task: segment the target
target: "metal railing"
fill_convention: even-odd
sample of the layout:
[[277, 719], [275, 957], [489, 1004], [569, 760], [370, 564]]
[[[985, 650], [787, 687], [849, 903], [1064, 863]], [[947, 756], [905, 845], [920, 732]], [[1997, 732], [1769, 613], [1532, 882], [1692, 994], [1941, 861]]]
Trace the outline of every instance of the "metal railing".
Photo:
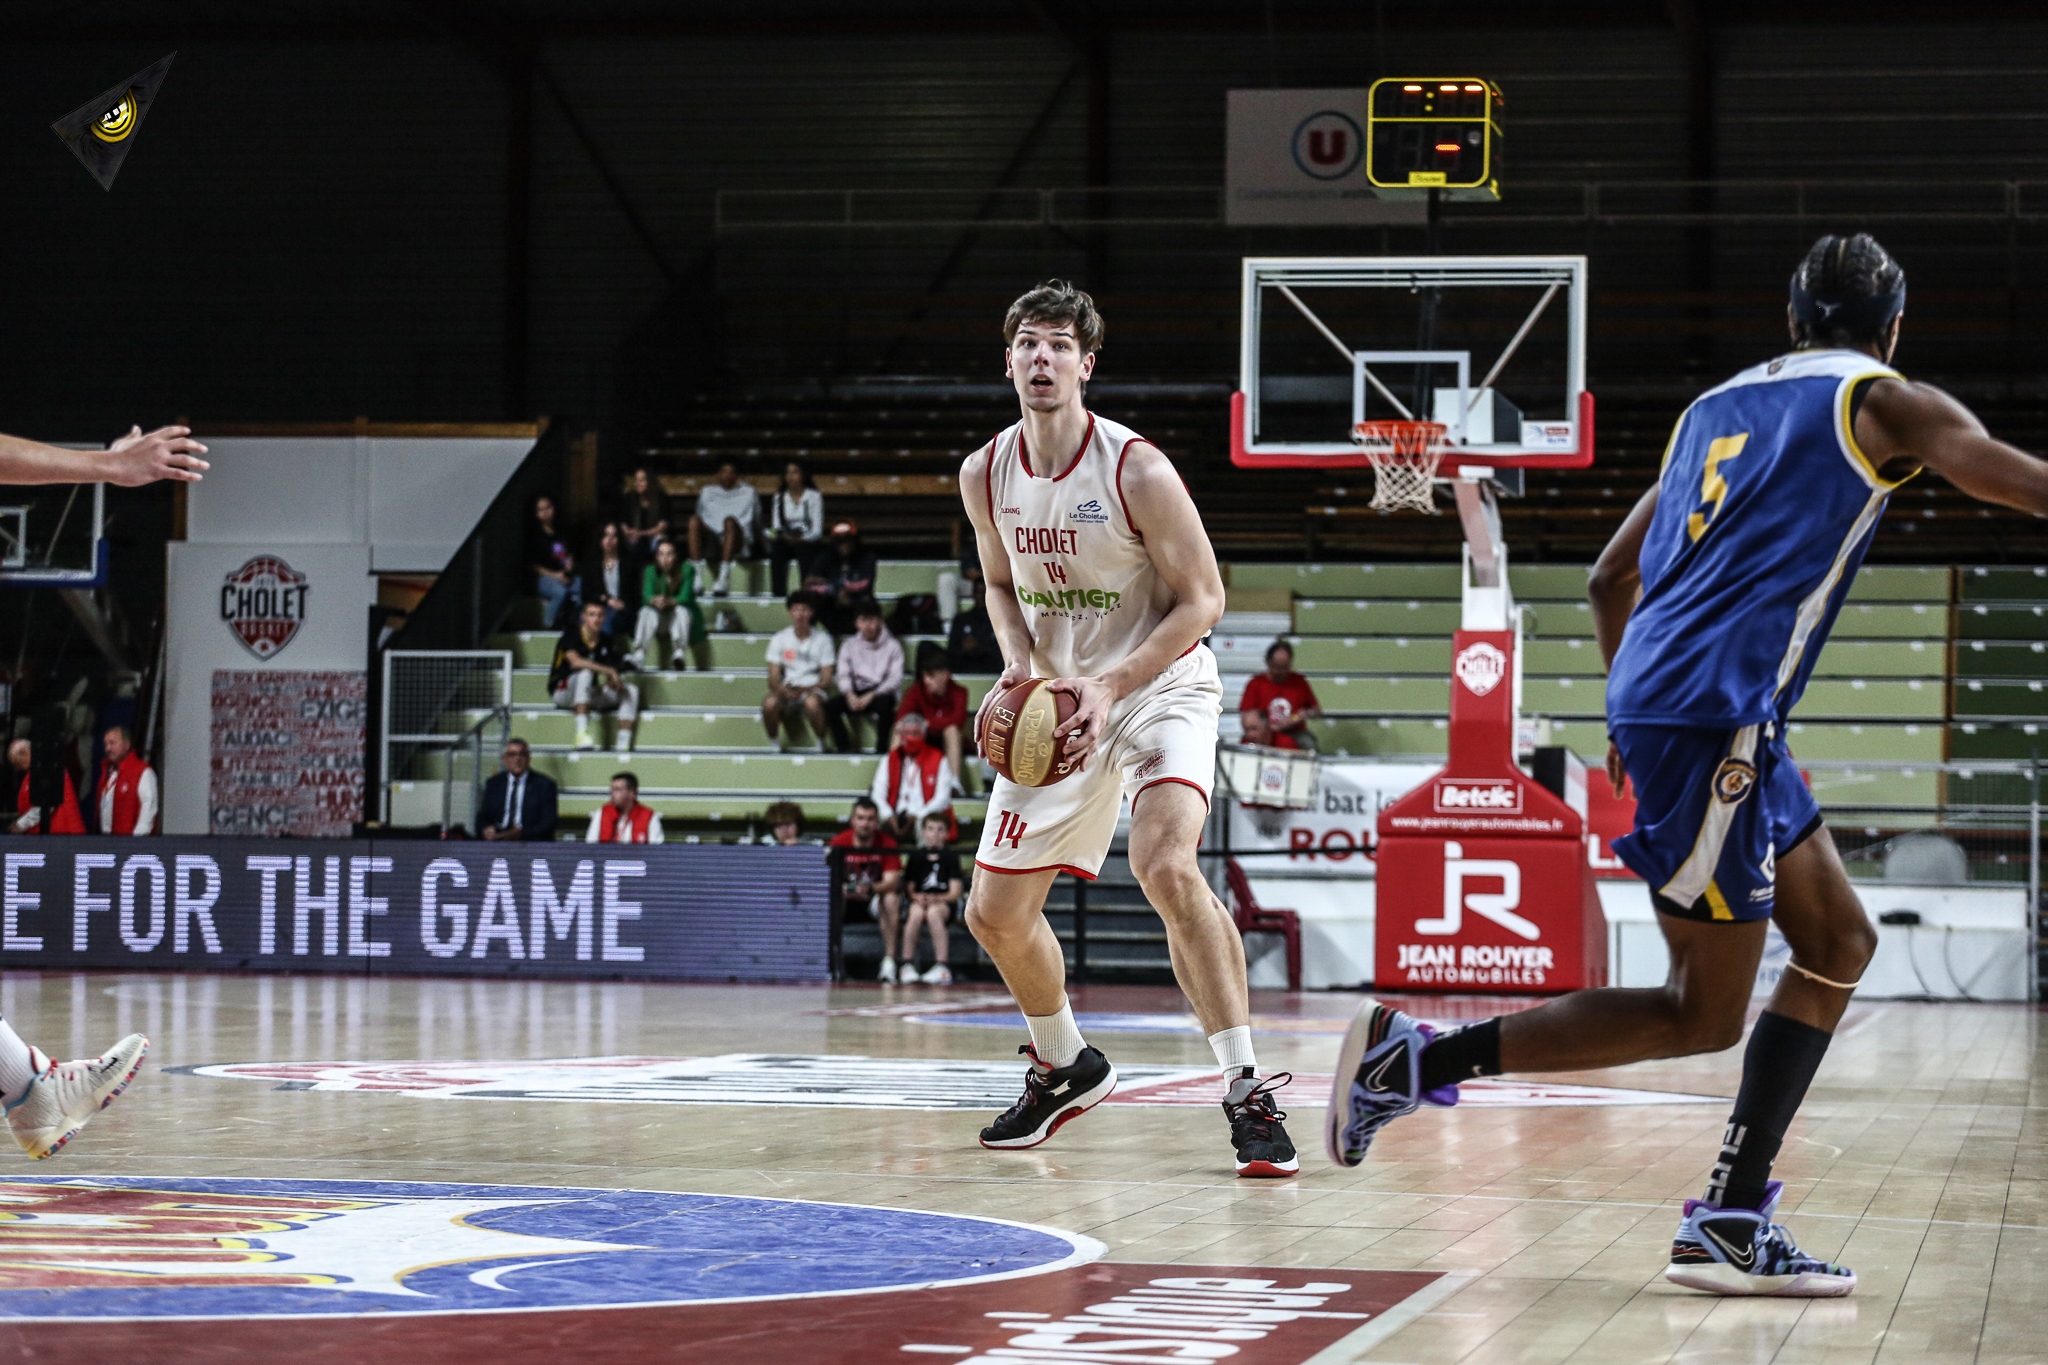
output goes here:
[[[496, 754], [510, 737], [513, 657], [509, 650], [386, 650], [383, 659], [379, 738], [379, 818], [387, 823], [414, 823], [424, 807], [417, 798], [406, 803], [406, 810], [393, 814], [393, 791], [405, 783], [408, 791], [438, 780], [441, 786], [439, 825], [471, 824], [486, 776], [483, 736], [492, 725], [498, 729]], [[469, 716], [480, 709], [485, 714], [472, 721]]]

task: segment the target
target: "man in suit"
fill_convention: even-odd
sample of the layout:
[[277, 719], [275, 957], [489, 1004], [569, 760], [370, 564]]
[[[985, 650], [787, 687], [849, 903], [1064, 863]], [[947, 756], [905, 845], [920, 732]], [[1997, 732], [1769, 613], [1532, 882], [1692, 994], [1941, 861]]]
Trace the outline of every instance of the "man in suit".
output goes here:
[[503, 770], [487, 781], [477, 823], [485, 840], [553, 840], [557, 821], [557, 785], [547, 775], [531, 771], [531, 752], [525, 739], [514, 737], [508, 741], [501, 758]]

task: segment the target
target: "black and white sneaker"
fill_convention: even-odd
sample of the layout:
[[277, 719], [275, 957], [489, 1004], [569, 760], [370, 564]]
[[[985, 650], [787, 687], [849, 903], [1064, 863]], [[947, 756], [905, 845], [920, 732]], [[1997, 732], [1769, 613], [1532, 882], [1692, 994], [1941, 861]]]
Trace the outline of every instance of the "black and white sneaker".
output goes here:
[[1046, 1067], [1029, 1044], [1018, 1049], [1032, 1061], [1025, 1078], [1025, 1091], [1016, 1103], [980, 1133], [981, 1146], [994, 1149], [1022, 1149], [1034, 1147], [1046, 1141], [1061, 1127], [1108, 1097], [1116, 1086], [1116, 1071], [1102, 1052], [1087, 1046], [1070, 1066], [1055, 1069]]
[[1299, 1173], [1298, 1155], [1284, 1128], [1285, 1112], [1276, 1108], [1271, 1093], [1292, 1080], [1291, 1073], [1279, 1073], [1261, 1081], [1248, 1066], [1232, 1083], [1221, 1105], [1231, 1125], [1236, 1173], [1241, 1177], [1286, 1177]]

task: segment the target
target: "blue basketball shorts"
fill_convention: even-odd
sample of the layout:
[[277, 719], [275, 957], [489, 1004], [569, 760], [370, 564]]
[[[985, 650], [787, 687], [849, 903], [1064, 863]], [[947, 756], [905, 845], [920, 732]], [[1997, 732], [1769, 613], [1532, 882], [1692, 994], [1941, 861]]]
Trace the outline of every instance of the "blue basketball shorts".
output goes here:
[[1821, 825], [1821, 813], [1782, 736], [1782, 724], [1764, 723], [1732, 730], [1626, 723], [1611, 728], [1637, 802], [1633, 831], [1613, 842], [1616, 855], [1651, 886], [1654, 908], [1665, 914], [1702, 921], [1739, 922], [1768, 919], [1774, 910], [1776, 860], [1810, 837]]

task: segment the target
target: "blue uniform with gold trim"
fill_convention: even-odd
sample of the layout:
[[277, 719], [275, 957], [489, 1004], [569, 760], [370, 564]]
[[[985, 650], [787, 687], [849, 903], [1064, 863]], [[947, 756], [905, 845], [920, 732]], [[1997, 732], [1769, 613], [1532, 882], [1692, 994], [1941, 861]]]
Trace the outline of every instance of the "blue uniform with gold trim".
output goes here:
[[1611, 668], [1607, 696], [1608, 727], [1623, 755], [1638, 802], [1635, 830], [1614, 843], [1617, 854], [1652, 886], [1662, 912], [1725, 920], [1766, 918], [1773, 908], [1775, 859], [1817, 828], [1820, 814], [1784, 743], [1785, 719], [1802, 694], [1896, 483], [1882, 479], [1853, 439], [1853, 409], [1869, 381], [1898, 373], [1862, 351], [1799, 351], [1747, 370], [1697, 399], [1680, 418], [1667, 450], [1655, 513], [1639, 557], [1642, 590]]

